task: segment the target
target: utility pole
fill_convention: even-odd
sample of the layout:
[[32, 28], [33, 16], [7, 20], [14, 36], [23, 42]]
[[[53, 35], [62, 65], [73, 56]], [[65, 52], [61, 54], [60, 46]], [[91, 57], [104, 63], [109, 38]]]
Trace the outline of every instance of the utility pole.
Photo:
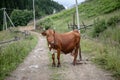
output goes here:
[[14, 28], [15, 28], [15, 26], [12, 21], [8, 15], [6, 11], [5, 10], [5, 14]]
[[6, 11], [6, 8], [2, 8], [3, 12], [3, 30], [7, 30], [8, 27], [7, 22], [7, 17], [8, 19], [12, 25], [14, 27], [15, 27], [12, 21], [8, 15]]
[[78, 8], [78, 4], [77, 0], [76, 1], [76, 9], [77, 21], [77, 26], [80, 32], [80, 28], [79, 17]]
[[33, 11], [34, 23], [34, 29], [36, 29], [36, 25], [35, 18], [35, 4], [34, 0], [33, 1]]
[[6, 8], [2, 8], [3, 12], [3, 30], [7, 30], [7, 24], [6, 13], [5, 12]]
[[73, 15], [73, 30], [76, 29], [75, 18], [75, 12]]

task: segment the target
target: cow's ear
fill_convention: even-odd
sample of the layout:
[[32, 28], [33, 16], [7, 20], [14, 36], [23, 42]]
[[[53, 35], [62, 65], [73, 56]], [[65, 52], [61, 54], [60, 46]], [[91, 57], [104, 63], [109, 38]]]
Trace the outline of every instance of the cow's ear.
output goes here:
[[55, 30], [53, 28], [53, 32], [55, 35]]
[[44, 36], [46, 36], [46, 31], [43, 31], [41, 34]]

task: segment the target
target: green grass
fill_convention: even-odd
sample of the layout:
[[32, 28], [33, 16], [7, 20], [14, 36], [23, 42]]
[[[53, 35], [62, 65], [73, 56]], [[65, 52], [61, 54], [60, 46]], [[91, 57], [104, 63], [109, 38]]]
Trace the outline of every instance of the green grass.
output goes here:
[[102, 33], [100, 35], [99, 39], [103, 41], [105, 41], [106, 38], [107, 41], [106, 42], [112, 45], [112, 46], [116, 46], [120, 44], [120, 27], [117, 26], [116, 28], [110, 28], [105, 31]]
[[[68, 22], [72, 22], [72, 17], [71, 16], [72, 16], [72, 13], [67, 14], [67, 11], [70, 11], [71, 10], [64, 11], [60, 13], [58, 13], [54, 15], [49, 16], [45, 17], [45, 18], [38, 21], [37, 25], [38, 24], [38, 26], [46, 27], [44, 25], [40, 25], [40, 22], [44, 21], [44, 20], [47, 20], [48, 18], [52, 19], [53, 22], [53, 25], [50, 27], [55, 28], [57, 32], [58, 31], [58, 32], [65, 32], [68, 31], [68, 24], [67, 24]], [[65, 17], [65, 18], [64, 17]], [[64, 19], [63, 18], [64, 18]]]
[[[89, 2], [85, 2], [80, 5], [79, 6], [79, 12], [80, 20], [80, 24], [83, 24], [81, 23], [83, 20], [86, 25], [93, 24], [94, 19], [99, 17], [101, 19], [106, 18], [104, 19], [109, 19], [111, 17], [119, 14], [120, 12], [120, 6], [117, 4], [120, 4], [120, 3], [115, 0], [114, 1], [112, 0], [92, 0]], [[68, 23], [72, 23], [73, 21], [72, 22], [73, 15], [75, 12], [75, 8], [71, 8], [73, 9], [70, 9], [62, 11], [59, 13], [53, 14], [55, 15], [48, 16], [43, 19], [41, 19], [40, 22], [39, 20], [37, 24], [38, 24], [43, 20], [48, 19], [46, 18], [51, 18], [53, 21], [53, 25], [50, 27], [55, 27], [58, 32], [64, 32], [69, 31], [68, 28], [67, 22]], [[108, 13], [105, 13], [105, 10], [108, 9]], [[43, 25], [42, 27], [44, 27]]]
[[94, 40], [84, 39], [82, 39], [81, 44], [82, 48], [82, 52], [85, 53], [86, 53], [91, 56], [91, 60], [102, 67], [103, 68], [112, 72], [114, 77], [118, 78], [119, 80], [120, 76], [120, 59], [119, 61], [120, 57], [120, 53], [119, 55], [120, 49], [119, 51], [120, 45], [119, 47], [111, 46], [109, 45], [111, 44], [104, 44], [100, 42], [97, 41], [96, 43]]
[[0, 80], [4, 80], [5, 77], [10, 75], [10, 72], [14, 70], [15, 68], [16, 70], [16, 68], [24, 59], [28, 54], [35, 46], [37, 43], [37, 37], [34, 35], [32, 35], [28, 37], [24, 40], [23, 40], [16, 42], [10, 44], [2, 47], [0, 47]]
[[90, 0], [85, 2], [79, 6], [79, 12], [83, 13], [80, 15], [83, 16], [85, 18], [95, 17], [102, 14], [106, 14], [114, 11], [120, 8], [119, 4], [120, 6], [120, 4], [119, 0], [113, 0], [115, 1], [111, 0]]
[[50, 69], [52, 72], [50, 76], [50, 80], [63, 80], [63, 73], [61, 72], [65, 69], [62, 67], [63, 68], [59, 67], [61, 68], [53, 67], [54, 68], [50, 67]]
[[20, 33], [15, 32], [11, 32], [8, 30], [3, 30], [5, 31], [0, 31], [0, 41], [3, 41], [12, 39], [16, 36], [22, 37], [23, 35]]

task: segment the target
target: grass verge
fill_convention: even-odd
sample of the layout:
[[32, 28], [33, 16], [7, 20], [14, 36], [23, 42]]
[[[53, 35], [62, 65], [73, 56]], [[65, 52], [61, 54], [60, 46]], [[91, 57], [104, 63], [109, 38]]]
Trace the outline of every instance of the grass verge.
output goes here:
[[119, 55], [120, 49], [119, 51], [120, 45], [119, 47], [117, 46], [118, 47], [112, 46], [111, 46], [108, 44], [103, 44], [99, 42], [94, 42], [96, 41], [86, 39], [82, 39], [81, 44], [82, 48], [82, 52], [85, 53], [89, 54], [92, 58], [91, 59], [92, 61], [99, 65], [103, 68], [107, 70], [108, 70], [113, 73], [113, 75], [116, 79], [120, 79], [120, 59], [119, 61], [120, 57], [120, 53]]
[[15, 31], [17, 32], [12, 32], [9, 30], [3, 30], [5, 31], [0, 31], [0, 41], [4, 41], [14, 38], [16, 36], [23, 37], [23, 35], [19, 32]]
[[9, 76], [11, 71], [13, 71], [24, 59], [28, 54], [35, 46], [37, 43], [37, 37], [34, 35], [30, 35], [30, 36], [23, 40], [9, 44], [6, 46], [0, 47], [0, 80], [4, 80], [6, 76]]

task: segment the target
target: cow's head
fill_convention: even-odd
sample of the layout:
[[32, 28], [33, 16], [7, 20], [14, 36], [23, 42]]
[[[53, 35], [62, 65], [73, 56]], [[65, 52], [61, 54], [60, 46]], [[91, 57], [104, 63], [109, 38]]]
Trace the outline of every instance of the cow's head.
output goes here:
[[41, 34], [44, 36], [46, 36], [48, 43], [52, 45], [53, 43], [54, 45], [55, 35], [55, 30], [50, 29], [43, 31]]

